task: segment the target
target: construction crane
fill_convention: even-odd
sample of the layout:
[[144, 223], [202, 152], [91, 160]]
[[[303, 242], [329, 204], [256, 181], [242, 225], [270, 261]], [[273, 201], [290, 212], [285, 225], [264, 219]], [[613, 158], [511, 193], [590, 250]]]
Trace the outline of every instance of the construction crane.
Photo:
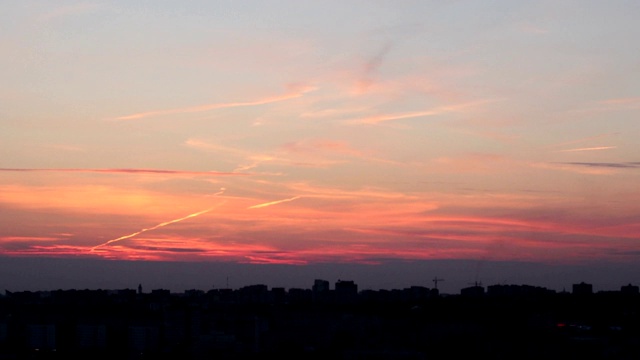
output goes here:
[[432, 280], [434, 283], [436, 291], [438, 288], [438, 282], [444, 281], [444, 279], [438, 278], [437, 276]]

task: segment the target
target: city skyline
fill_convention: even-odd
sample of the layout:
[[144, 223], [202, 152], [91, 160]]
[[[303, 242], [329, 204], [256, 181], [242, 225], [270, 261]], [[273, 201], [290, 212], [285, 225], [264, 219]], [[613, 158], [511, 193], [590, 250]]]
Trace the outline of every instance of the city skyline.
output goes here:
[[[496, 2], [446, 1], [346, 1], [184, 2], [68, 1], [52, 3], [32, 0], [0, 4], [0, 77], [0, 232], [1, 280], [28, 288], [48, 278], [52, 287], [67, 282], [109, 282], [107, 268], [125, 277], [168, 277], [173, 284], [211, 282], [203, 268], [217, 269], [217, 277], [240, 273], [280, 281], [289, 271], [292, 285], [301, 281], [302, 274], [339, 274], [374, 288], [443, 277], [452, 289], [477, 281], [547, 284], [554, 289], [583, 280], [603, 289], [640, 282], [640, 144], [640, 75], [637, 49], [639, 4], [630, 1]], [[71, 269], [92, 270], [78, 276]]]

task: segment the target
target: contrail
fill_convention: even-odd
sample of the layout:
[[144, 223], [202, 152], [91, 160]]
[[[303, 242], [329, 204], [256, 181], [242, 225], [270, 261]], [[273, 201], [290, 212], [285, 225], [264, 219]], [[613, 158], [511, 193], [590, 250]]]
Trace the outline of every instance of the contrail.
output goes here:
[[274, 96], [252, 101], [221, 103], [218, 103], [181, 108], [154, 111], [132, 114], [115, 118], [115, 120], [133, 120], [150, 117], [186, 113], [192, 113], [208, 111], [218, 109], [240, 107], [249, 107], [273, 103], [301, 97], [306, 93], [315, 90], [315, 87], [303, 87], [305, 88], [296, 89], [280, 96]]
[[[211, 211], [218, 206], [215, 206], [208, 209], [204, 210], [176, 219], [168, 221], [161, 223], [149, 228], [145, 228], [136, 232], [114, 239], [105, 242], [101, 244], [95, 246], [91, 248], [91, 252], [101, 247], [107, 246], [107, 245], [134, 237], [142, 233], [153, 230], [172, 224], [179, 222], [202, 215]], [[248, 209], [254, 209], [266, 207], [278, 204], [295, 200], [301, 198], [301, 196], [296, 196], [294, 197], [275, 201], [254, 205], [247, 208]], [[222, 194], [225, 190], [223, 187], [219, 192], [212, 195], [212, 196], [216, 196]]]
[[247, 208], [248, 209], [254, 209], [266, 207], [282, 203], [287, 202], [293, 201], [297, 199], [301, 198], [301, 196], [296, 196], [294, 197], [270, 202], [254, 205]]
[[213, 210], [216, 207], [213, 207], [208, 209], [188, 215], [182, 218], [176, 219], [161, 223], [152, 227], [143, 229], [134, 233], [110, 240], [104, 243], [98, 245], [91, 248], [91, 252], [98, 248], [120, 241], [133, 237], [145, 232], [153, 230], [175, 223], [204, 214]]
[[211, 195], [207, 195], [210, 196], [217, 196], [223, 194], [225, 192], [226, 188], [222, 187], [221, 189], [220, 187], [220, 191]]
[[[128, 235], [123, 236], [115, 239], [110, 240], [106, 242], [95, 246], [91, 248], [91, 252], [98, 248], [117, 242], [131, 238], [145, 232], [153, 230], [172, 224], [186, 220], [191, 218], [196, 217], [211, 211], [220, 205], [219, 203], [218, 205], [205, 210], [190, 214], [184, 217], [164, 222], [149, 228], [145, 228], [141, 230]], [[219, 192], [212, 195], [215, 196], [222, 194], [227, 189], [221, 188]]]
[[615, 146], [602, 146], [600, 147], [581, 148], [562, 150], [557, 151], [560, 152], [574, 152], [589, 151], [606, 150], [618, 148]]

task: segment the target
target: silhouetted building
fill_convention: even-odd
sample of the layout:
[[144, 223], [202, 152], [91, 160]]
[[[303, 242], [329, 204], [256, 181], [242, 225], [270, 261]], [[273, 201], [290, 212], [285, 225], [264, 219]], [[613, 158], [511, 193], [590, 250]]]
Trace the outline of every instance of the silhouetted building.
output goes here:
[[357, 299], [358, 291], [357, 285], [352, 281], [348, 281], [338, 280], [335, 285], [335, 292], [337, 301], [342, 303], [353, 302]]
[[198, 289], [190, 289], [184, 291], [184, 296], [191, 298], [196, 298], [204, 295], [206, 293], [202, 290]]
[[621, 293], [625, 294], [626, 295], [636, 295], [640, 293], [639, 288], [638, 286], [634, 286], [634, 285], [629, 284], [625, 286], [622, 286], [621, 289]]
[[555, 293], [555, 291], [551, 290], [541, 287], [532, 286], [528, 285], [507, 285], [500, 284], [496, 285], [492, 285], [487, 287], [487, 296], [508, 297], [524, 297], [535, 296], [550, 295]]
[[430, 292], [429, 288], [421, 286], [411, 286], [410, 288], [406, 289], [405, 290], [405, 291], [408, 295], [408, 300], [411, 301], [420, 301], [425, 300], [429, 297], [430, 293]]
[[83, 350], [105, 350], [107, 347], [107, 331], [105, 325], [94, 325], [80, 324], [76, 326], [76, 342], [78, 349]]
[[308, 289], [293, 288], [289, 288], [288, 294], [289, 302], [296, 304], [301, 304], [310, 303], [312, 300], [312, 291]]
[[[459, 358], [531, 358], [542, 359], [597, 358], [640, 359], [640, 302], [637, 295], [621, 297], [621, 293], [638, 294], [638, 286], [624, 285], [620, 291], [600, 292], [591, 296], [574, 296], [528, 285], [491, 285], [485, 290], [480, 284], [461, 290], [462, 296], [431, 297], [429, 288], [416, 286], [401, 289], [360, 291], [354, 281], [339, 281], [332, 291], [322, 279], [311, 289], [268, 289], [266, 285], [248, 286], [237, 290], [213, 289], [204, 294], [197, 289], [174, 294], [162, 289], [138, 296], [136, 290], [111, 292], [106, 290], [60, 290], [41, 292], [9, 292], [0, 299], [0, 359], [62, 359], [66, 358], [109, 359], [172, 358], [199, 359], [281, 358], [332, 359], [394, 358], [403, 359]], [[330, 302], [313, 303], [313, 293], [328, 293]], [[589, 284], [578, 284], [575, 293], [594, 291]]]
[[286, 292], [285, 288], [281, 287], [273, 287], [271, 291], [271, 298], [272, 302], [279, 304], [286, 302]]
[[142, 353], [154, 351], [158, 349], [160, 342], [160, 333], [157, 326], [140, 325], [138, 326], [128, 326], [128, 346], [130, 350], [136, 353]]
[[476, 286], [473, 286], [461, 289], [461, 294], [462, 296], [475, 297], [480, 297], [484, 295], [485, 291], [484, 287], [483, 287], [479, 285], [474, 285]]
[[240, 288], [237, 292], [238, 294], [238, 301], [246, 303], [265, 303], [269, 301], [269, 297], [268, 286], [261, 284], [251, 285]]
[[316, 293], [324, 293], [329, 292], [330, 288], [330, 284], [329, 281], [324, 280], [316, 279], [312, 288], [313, 292]]
[[0, 322], [0, 346], [4, 344], [7, 340], [8, 336], [8, 324], [5, 322]]
[[330, 285], [329, 281], [324, 280], [316, 279], [312, 288], [313, 296], [313, 301], [321, 303], [326, 303], [330, 298]]
[[592, 284], [589, 284], [582, 282], [578, 284], [573, 284], [572, 289], [572, 294], [577, 295], [589, 295], [593, 294], [593, 289]]
[[56, 329], [55, 325], [51, 324], [31, 324], [27, 326], [27, 344], [30, 349], [35, 350], [52, 350], [56, 349]]

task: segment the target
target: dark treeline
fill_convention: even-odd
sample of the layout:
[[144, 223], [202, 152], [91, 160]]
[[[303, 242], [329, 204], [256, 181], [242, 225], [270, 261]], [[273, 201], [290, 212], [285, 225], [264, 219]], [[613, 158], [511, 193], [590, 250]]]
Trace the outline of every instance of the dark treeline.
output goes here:
[[637, 286], [623, 286], [620, 291], [593, 293], [591, 286], [583, 283], [574, 285], [571, 293], [524, 285], [471, 286], [457, 295], [440, 295], [437, 290], [418, 286], [404, 289], [358, 291], [356, 283], [339, 280], [331, 290], [327, 281], [317, 280], [311, 289], [269, 288], [265, 285], [253, 285], [238, 289], [190, 290], [177, 294], [161, 289], [144, 292], [142, 288], [119, 290], [68, 290], [25, 292], [7, 292], [0, 299], [0, 359], [65, 359], [73, 357], [99, 359], [118, 357], [131, 359], [142, 358], [219, 359], [258, 358], [415, 359], [477, 357], [541, 359], [579, 358], [640, 359], [640, 297]]

